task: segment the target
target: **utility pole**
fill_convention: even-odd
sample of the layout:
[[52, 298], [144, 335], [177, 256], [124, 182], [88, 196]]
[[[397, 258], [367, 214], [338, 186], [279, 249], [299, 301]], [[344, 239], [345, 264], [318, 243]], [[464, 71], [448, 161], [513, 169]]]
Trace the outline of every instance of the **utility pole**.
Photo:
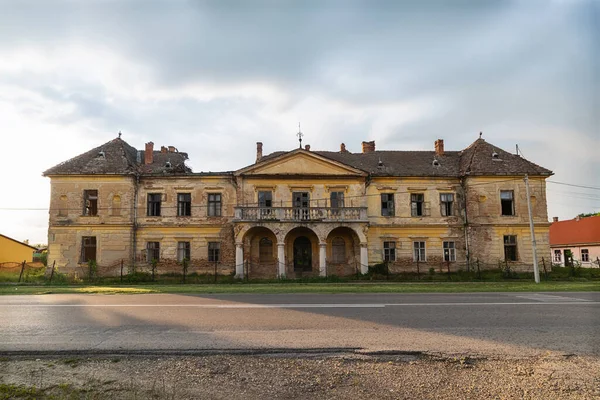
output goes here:
[[530, 193], [529, 186], [528, 175], [526, 174], [524, 179], [526, 187], [527, 203], [528, 206], [529, 222], [530, 227], [532, 244], [533, 254], [534, 278], [536, 283], [540, 283], [539, 269], [538, 267], [536, 242], [534, 230], [534, 226], [532, 214]]

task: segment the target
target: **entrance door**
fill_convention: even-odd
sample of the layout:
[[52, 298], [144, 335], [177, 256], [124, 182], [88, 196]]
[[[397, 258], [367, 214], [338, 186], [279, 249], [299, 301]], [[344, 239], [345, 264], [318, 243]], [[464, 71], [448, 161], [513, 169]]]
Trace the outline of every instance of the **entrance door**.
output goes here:
[[305, 220], [309, 219], [309, 201], [310, 201], [308, 192], [293, 192], [294, 219], [301, 220]]
[[312, 249], [310, 240], [304, 236], [300, 236], [294, 240], [294, 272], [305, 271], [312, 271]]

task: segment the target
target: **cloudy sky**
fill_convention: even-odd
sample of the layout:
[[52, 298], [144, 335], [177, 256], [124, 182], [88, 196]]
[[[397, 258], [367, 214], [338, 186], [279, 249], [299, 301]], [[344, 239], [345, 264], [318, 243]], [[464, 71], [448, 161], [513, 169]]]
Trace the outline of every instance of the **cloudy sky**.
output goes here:
[[[43, 170], [112, 139], [121, 131], [125, 140], [139, 150], [150, 139], [157, 145], [172, 145], [190, 154], [190, 166], [196, 171], [234, 170], [254, 162], [256, 141], [263, 141], [265, 153], [296, 148], [299, 120], [307, 142], [316, 150], [337, 150], [341, 142], [357, 153], [362, 140], [375, 140], [377, 149], [431, 150], [435, 139], [444, 138], [446, 150], [460, 150], [475, 140], [481, 130], [487, 141], [513, 152], [517, 143], [526, 158], [554, 171], [553, 181], [600, 188], [600, 0], [448, 1], [100, 1], [0, 0], [0, 129], [2, 147], [0, 233], [34, 243], [46, 243], [50, 180], [41, 176]], [[600, 190], [548, 183], [549, 217], [572, 218], [580, 212], [600, 211]]]

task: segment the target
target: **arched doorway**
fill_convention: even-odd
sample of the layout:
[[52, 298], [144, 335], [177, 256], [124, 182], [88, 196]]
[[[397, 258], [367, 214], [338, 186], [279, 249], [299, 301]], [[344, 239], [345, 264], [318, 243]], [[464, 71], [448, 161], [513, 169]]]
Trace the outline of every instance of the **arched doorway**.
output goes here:
[[312, 271], [312, 248], [311, 241], [305, 236], [299, 236], [294, 240], [293, 247], [293, 258], [294, 272], [308, 272]]

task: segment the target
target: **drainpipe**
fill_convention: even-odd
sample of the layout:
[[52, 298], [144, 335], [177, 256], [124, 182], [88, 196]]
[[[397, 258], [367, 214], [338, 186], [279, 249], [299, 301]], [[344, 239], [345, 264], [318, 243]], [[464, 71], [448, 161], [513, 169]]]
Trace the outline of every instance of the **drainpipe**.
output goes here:
[[133, 240], [132, 247], [132, 267], [135, 271], [136, 264], [137, 242], [137, 206], [138, 196], [139, 178], [139, 174], [135, 174], [133, 181], [134, 181], [134, 192], [132, 208], [133, 221], [132, 232], [132, 242]]
[[470, 259], [469, 238], [468, 229], [469, 227], [467, 207], [467, 192], [466, 179], [461, 177], [461, 186], [463, 190], [463, 195], [464, 199], [463, 203], [464, 207], [464, 228], [465, 242], [466, 260], [467, 264], [466, 266], [467, 271], [470, 271]]

